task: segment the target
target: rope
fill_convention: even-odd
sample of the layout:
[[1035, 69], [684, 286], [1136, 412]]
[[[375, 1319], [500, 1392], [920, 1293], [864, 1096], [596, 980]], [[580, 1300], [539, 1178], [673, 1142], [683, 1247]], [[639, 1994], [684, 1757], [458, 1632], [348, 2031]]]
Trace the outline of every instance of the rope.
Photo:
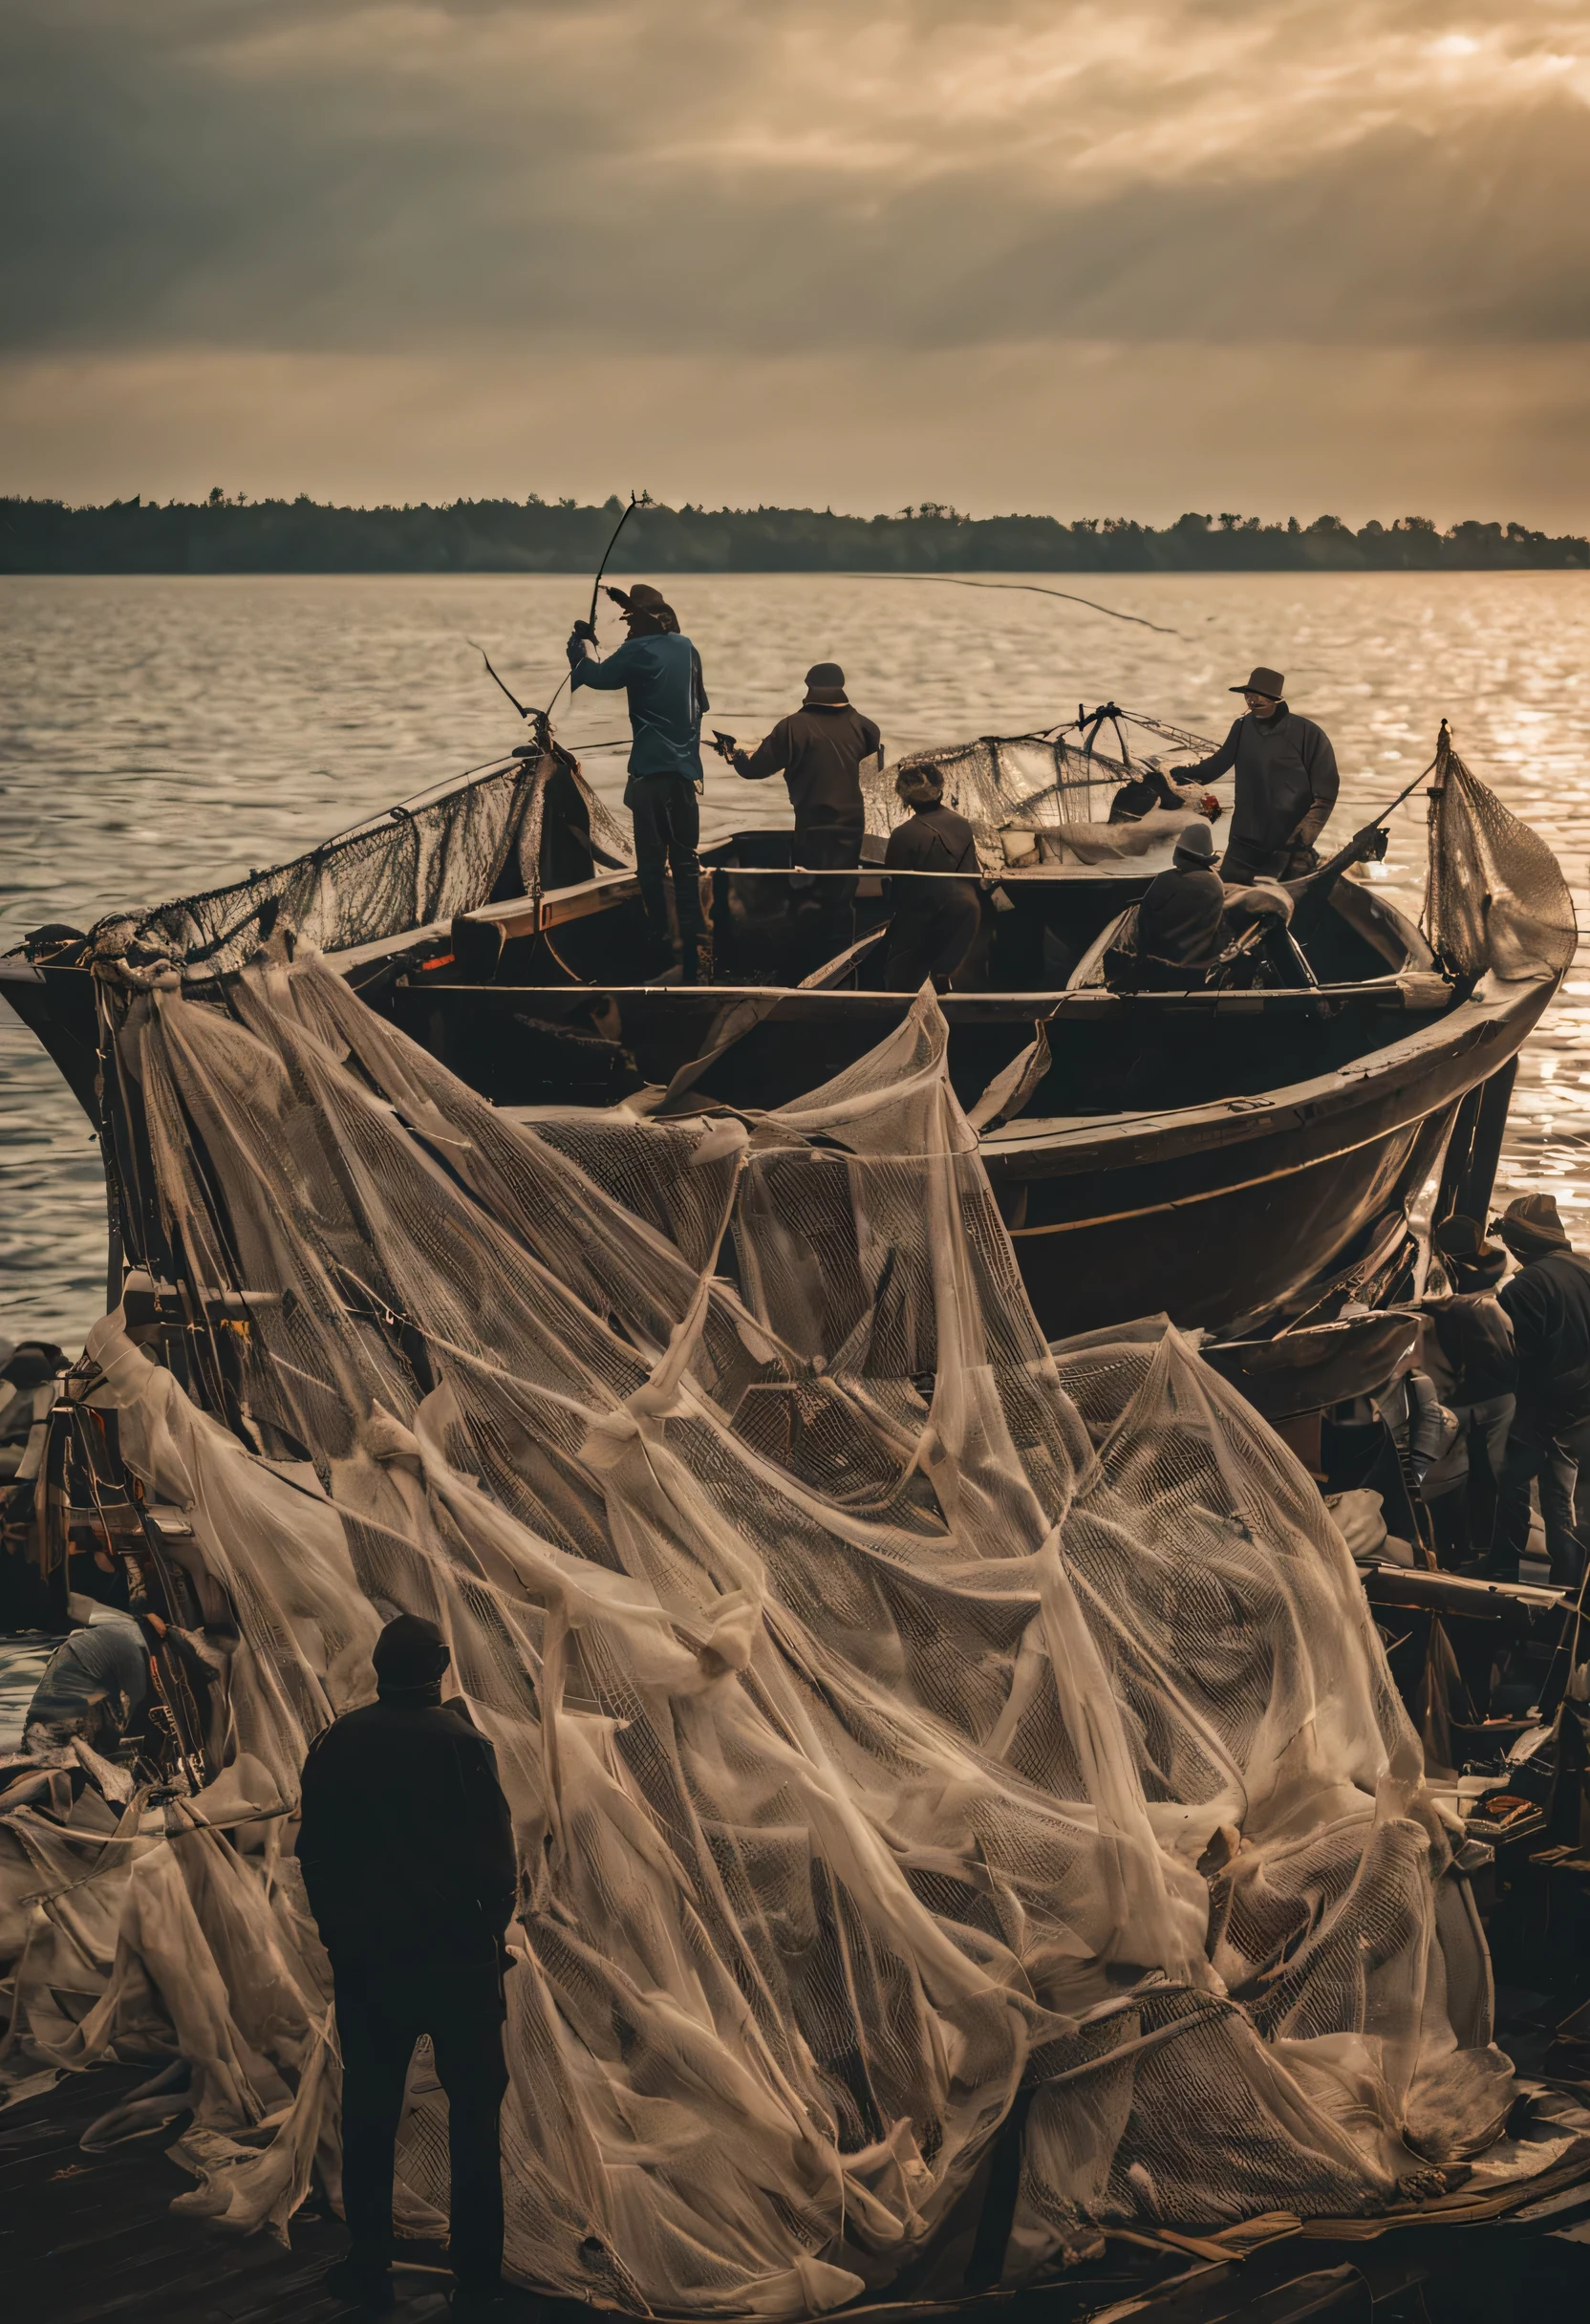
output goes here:
[[835, 574], [832, 578], [925, 582], [984, 590], [1010, 590], [1041, 594], [1079, 605], [1107, 616], [1146, 628], [1159, 635], [1182, 638], [1183, 633], [1085, 598], [1077, 594], [1034, 584], [979, 580], [947, 574], [899, 573], [864, 573], [860, 574]]

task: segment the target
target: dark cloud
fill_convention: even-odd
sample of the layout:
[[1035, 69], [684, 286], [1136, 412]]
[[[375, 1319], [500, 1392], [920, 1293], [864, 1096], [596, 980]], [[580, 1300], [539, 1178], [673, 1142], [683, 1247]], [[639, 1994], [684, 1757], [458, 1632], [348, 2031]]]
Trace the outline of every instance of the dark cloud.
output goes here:
[[[353, 379], [388, 415], [395, 463], [422, 431], [423, 377], [439, 410], [501, 383], [564, 428], [599, 403], [609, 432], [636, 434], [611, 367], [655, 411], [696, 364], [709, 367], [668, 420], [706, 492], [727, 436], [712, 398], [768, 395], [768, 365], [809, 365], [836, 466], [876, 457], [891, 401], [912, 404], [919, 444], [956, 446], [983, 396], [988, 434], [1033, 423], [1043, 365], [1115, 368], [1132, 395], [1066, 391], [1093, 429], [1125, 405], [1172, 451], [1190, 419], [1217, 444], [1224, 379], [1231, 456], [1250, 464], [1290, 411], [1351, 409], [1370, 467], [1402, 434], [1344, 389], [1349, 365], [1407, 363], [1407, 378], [1444, 382], [1443, 459], [1461, 460], [1459, 412], [1503, 436], [1488, 474], [1573, 439], [1557, 363], [1590, 329], [1590, 50], [1580, 0], [1469, 0], [1459, 19], [1436, 0], [0, 0], [0, 358], [31, 444], [58, 445], [50, 381], [168, 380], [184, 409], [209, 377], [238, 414], [297, 397], [271, 441], [326, 444], [331, 378]], [[813, 464], [784, 426], [763, 487]], [[512, 428], [483, 416], [480, 441], [501, 446]], [[916, 496], [951, 490], [943, 470], [918, 476]]]
[[[1585, 107], [1556, 74], [1522, 72], [1507, 103], [1480, 73], [1447, 90], [1429, 10], [1376, 11], [1380, 46], [1427, 68], [1422, 108], [1388, 106], [1374, 75], [1342, 75], [1335, 98], [1313, 107], [1275, 77], [1282, 33], [1318, 44], [1326, 10], [1162, 0], [1155, 12], [1182, 40], [1181, 72], [1162, 75], [1079, 10], [1074, 57], [1042, 37], [1042, 11], [1009, 11], [1010, 87], [968, 85], [966, 61], [998, 49], [988, 24], [968, 51], [964, 8], [899, 6], [841, 45], [832, 87], [819, 67], [834, 13], [823, 5], [655, 8], [271, 6], [11, 0], [0, 192], [14, 228], [0, 291], [0, 325], [11, 349], [184, 343], [301, 349], [411, 349], [443, 336], [659, 350], [952, 347], [1017, 337], [1403, 344], [1582, 337], [1590, 266], [1590, 152]], [[1023, 53], [1034, 73], [1075, 66], [1036, 115], [1021, 93]], [[893, 79], [907, 51], [920, 77], [913, 92]], [[1496, 31], [1502, 79], [1516, 31]]]

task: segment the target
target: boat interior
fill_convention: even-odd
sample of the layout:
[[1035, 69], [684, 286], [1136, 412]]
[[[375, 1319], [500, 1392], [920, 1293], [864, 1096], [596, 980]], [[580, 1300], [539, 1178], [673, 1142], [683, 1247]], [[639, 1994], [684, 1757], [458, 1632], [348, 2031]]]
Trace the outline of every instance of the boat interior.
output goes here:
[[[608, 1105], [646, 1089], [667, 1089], [666, 1106], [776, 1108], [846, 1069], [899, 1022], [913, 996], [885, 988], [891, 880], [865, 862], [858, 879], [794, 870], [788, 831], [741, 833], [704, 852], [713, 929], [713, 982], [647, 979], [648, 937], [634, 876], [610, 872], [543, 894], [534, 910], [499, 904], [455, 921], [448, 942], [351, 967], [363, 997], [498, 1105]], [[1152, 869], [1134, 865], [1132, 877], [1042, 865], [1010, 873], [985, 893], [979, 936], [942, 1004], [951, 1028], [950, 1069], [958, 1099], [970, 1108], [1043, 1026], [1050, 1063], [1022, 1100], [1044, 1116], [1107, 1115], [1247, 1097], [1329, 1072], [1401, 1039], [1451, 1007], [1455, 996], [1410, 920], [1366, 886], [1342, 879], [1302, 943], [1278, 927], [1237, 947], [1215, 988], [1175, 993], [1110, 990], [1101, 963]]]

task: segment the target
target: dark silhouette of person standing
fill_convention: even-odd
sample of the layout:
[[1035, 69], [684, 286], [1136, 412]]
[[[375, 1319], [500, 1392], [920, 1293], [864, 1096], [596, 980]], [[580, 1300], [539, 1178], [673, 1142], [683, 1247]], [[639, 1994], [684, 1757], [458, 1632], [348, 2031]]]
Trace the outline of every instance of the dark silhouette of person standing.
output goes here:
[[402, 1614], [385, 1626], [373, 1649], [379, 1699], [336, 1719], [312, 1744], [302, 1775], [302, 1821], [297, 1850], [312, 1908], [332, 1962], [343, 2076], [343, 2198], [352, 2249], [325, 2278], [332, 2292], [375, 2311], [392, 2308], [393, 2202], [396, 2139], [412, 2052], [420, 2034], [431, 2035], [438, 2077], [448, 2098], [455, 2314], [489, 2314], [501, 2294], [504, 2222], [498, 2118], [508, 2079], [503, 2052], [505, 1937], [516, 1896], [516, 1861], [508, 1809], [489, 1741], [471, 1723], [462, 1703], [440, 1698], [450, 1651], [433, 1622]]

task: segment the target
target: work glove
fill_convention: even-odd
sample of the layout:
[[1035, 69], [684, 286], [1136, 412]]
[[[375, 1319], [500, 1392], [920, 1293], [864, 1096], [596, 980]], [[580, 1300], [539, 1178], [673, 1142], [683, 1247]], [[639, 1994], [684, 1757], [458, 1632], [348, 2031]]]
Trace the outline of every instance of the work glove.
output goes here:
[[595, 629], [591, 622], [581, 619], [574, 624], [567, 643], [567, 655], [571, 669], [576, 668], [587, 656], [589, 647], [595, 642]]

